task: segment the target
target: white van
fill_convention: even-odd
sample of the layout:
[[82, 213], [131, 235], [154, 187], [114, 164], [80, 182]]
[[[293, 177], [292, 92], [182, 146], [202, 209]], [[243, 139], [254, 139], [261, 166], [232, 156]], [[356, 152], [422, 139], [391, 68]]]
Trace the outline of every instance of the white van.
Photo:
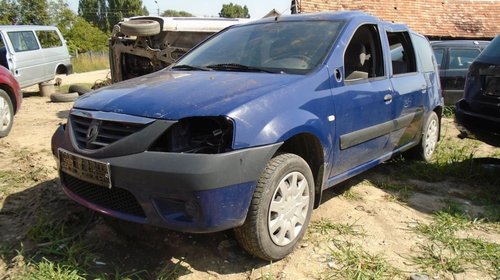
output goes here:
[[73, 71], [69, 53], [64, 39], [57, 27], [51, 26], [19, 25], [20, 26], [6, 25], [0, 25], [0, 64], [11, 71], [19, 83], [22, 88], [37, 84], [54, 79], [56, 74], [71, 74]]

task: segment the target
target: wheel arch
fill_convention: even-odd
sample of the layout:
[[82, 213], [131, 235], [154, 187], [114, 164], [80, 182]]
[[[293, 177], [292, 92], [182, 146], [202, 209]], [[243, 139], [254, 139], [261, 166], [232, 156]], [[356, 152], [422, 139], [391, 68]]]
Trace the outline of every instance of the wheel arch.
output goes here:
[[63, 64], [58, 64], [55, 71], [55, 74], [69, 74], [69, 71], [67, 66]]
[[441, 123], [443, 111], [444, 110], [442, 106], [438, 106], [434, 108], [433, 111], [437, 114], [439, 122], [438, 140], [438, 142], [441, 138], [440, 136], [441, 134]]
[[323, 146], [318, 137], [310, 133], [299, 133], [287, 139], [281, 146], [276, 153], [290, 153], [298, 155], [306, 161], [312, 172], [315, 186], [314, 187], [314, 208], [318, 207], [321, 201], [321, 196], [323, 181], [325, 157]]
[[17, 113], [19, 104], [17, 104], [17, 100], [14, 94], [14, 92], [12, 88], [5, 84], [0, 84], [0, 90], [2, 90], [6, 92], [10, 99], [14, 108], [14, 114], [16, 114]]

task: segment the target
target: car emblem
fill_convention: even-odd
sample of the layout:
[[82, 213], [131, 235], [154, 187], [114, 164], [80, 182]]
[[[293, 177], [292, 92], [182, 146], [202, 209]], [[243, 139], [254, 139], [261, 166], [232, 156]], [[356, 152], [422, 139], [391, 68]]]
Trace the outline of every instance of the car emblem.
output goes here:
[[93, 120], [90, 125], [87, 131], [86, 136], [86, 142], [87, 146], [89, 145], [97, 139], [99, 133], [100, 121], [94, 120]]

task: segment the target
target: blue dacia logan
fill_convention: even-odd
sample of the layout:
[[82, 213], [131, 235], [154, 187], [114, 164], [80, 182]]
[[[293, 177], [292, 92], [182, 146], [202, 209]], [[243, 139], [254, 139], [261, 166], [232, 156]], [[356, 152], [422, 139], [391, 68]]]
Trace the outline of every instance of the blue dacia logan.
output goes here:
[[273, 17], [227, 28], [205, 41], [166, 69], [91, 92], [78, 99], [71, 110], [66, 124], [59, 127], [52, 138], [52, 150], [57, 159], [62, 187], [68, 196], [87, 207], [115, 218], [187, 232], [211, 232], [234, 228], [236, 238], [244, 249], [253, 255], [268, 260], [278, 260], [290, 253], [305, 234], [313, 208], [319, 206], [323, 191], [402, 152], [408, 152], [430, 161], [438, 141], [443, 105], [436, 62], [427, 39], [402, 25], [389, 23], [360, 12], [337, 12]]

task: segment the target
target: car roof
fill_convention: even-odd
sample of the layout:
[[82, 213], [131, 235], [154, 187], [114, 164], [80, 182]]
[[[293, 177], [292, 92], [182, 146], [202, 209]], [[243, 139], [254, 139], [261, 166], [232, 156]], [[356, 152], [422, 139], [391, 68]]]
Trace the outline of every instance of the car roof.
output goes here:
[[464, 46], [462, 47], [479, 46], [483, 46], [481, 47], [487, 46], [490, 42], [490, 41], [470, 40], [445, 40], [441, 41], [431, 41], [431, 46], [436, 47], [434, 46], [447, 47], [457, 47]]

